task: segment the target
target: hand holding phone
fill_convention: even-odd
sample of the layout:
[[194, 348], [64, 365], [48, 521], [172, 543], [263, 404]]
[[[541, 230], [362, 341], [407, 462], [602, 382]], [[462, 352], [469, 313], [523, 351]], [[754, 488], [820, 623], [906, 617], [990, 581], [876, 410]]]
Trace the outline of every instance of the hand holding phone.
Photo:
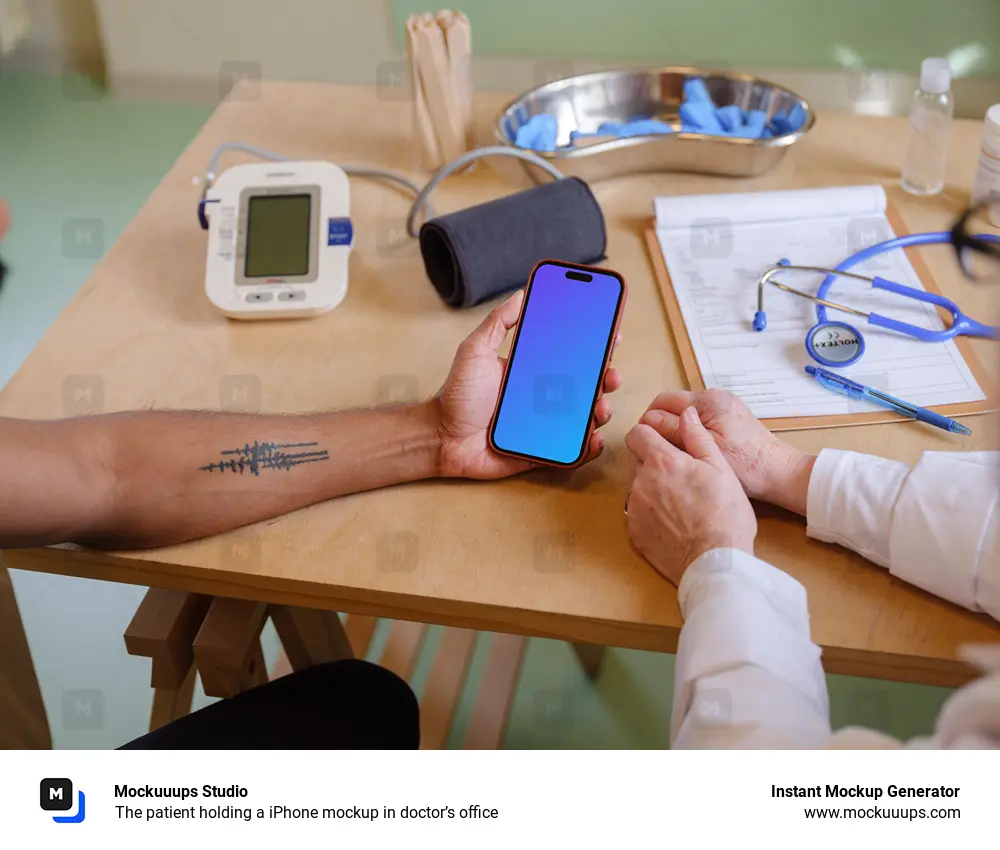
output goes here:
[[585, 462], [598, 404], [627, 295], [627, 287], [621, 275], [610, 270], [548, 260], [538, 264], [529, 278], [519, 321], [489, 435], [491, 448], [500, 454], [543, 465], [572, 468]]
[[[450, 478], [497, 479], [519, 474], [535, 465], [529, 460], [496, 452], [490, 444], [490, 432], [506, 371], [507, 359], [499, 357], [499, 352], [509, 333], [518, 325], [525, 297], [525, 291], [519, 291], [495, 308], [464, 341], [457, 351], [446, 381], [425, 410], [437, 420], [438, 444], [436, 476]], [[616, 369], [609, 367], [605, 373], [601, 397], [593, 410], [596, 429], [608, 422], [613, 414], [609, 395], [620, 387], [621, 379]], [[585, 450], [585, 459], [597, 458], [603, 447], [603, 437], [597, 429], [592, 434]]]

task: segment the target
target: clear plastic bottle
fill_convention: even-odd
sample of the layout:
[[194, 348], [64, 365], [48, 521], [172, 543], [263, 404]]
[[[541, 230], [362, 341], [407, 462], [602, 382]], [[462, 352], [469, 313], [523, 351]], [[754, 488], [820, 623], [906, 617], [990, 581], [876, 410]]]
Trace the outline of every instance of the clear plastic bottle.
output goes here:
[[928, 58], [922, 62], [920, 86], [914, 94], [910, 111], [908, 144], [902, 175], [902, 187], [908, 192], [918, 195], [932, 195], [942, 191], [947, 161], [948, 140], [955, 101], [950, 90], [951, 74], [947, 59], [941, 58]]
[[1000, 102], [990, 107], [985, 116], [981, 150], [972, 191], [972, 203], [977, 204], [990, 201], [988, 212], [990, 222], [996, 227], [1000, 227]]

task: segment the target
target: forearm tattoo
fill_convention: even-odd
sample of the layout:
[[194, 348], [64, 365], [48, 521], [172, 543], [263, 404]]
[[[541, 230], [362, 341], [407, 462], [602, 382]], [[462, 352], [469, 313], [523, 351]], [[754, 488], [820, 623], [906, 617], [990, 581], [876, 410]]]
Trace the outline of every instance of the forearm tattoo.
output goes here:
[[242, 475], [246, 473], [259, 476], [262, 470], [280, 470], [287, 471], [298, 465], [329, 460], [328, 450], [319, 449], [316, 442], [285, 444], [256, 441], [241, 448], [221, 451], [221, 460], [199, 468], [203, 471], [224, 473], [228, 471]]

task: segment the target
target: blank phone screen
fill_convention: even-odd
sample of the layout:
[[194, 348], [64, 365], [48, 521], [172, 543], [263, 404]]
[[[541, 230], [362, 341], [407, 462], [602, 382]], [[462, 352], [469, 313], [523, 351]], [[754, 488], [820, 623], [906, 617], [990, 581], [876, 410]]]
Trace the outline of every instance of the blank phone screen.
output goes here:
[[621, 281], [613, 275], [585, 272], [591, 281], [574, 280], [566, 275], [582, 272], [554, 265], [543, 265], [536, 270], [511, 355], [509, 373], [494, 425], [493, 442], [502, 451], [563, 464], [572, 464], [581, 458], [587, 433], [623, 290]]

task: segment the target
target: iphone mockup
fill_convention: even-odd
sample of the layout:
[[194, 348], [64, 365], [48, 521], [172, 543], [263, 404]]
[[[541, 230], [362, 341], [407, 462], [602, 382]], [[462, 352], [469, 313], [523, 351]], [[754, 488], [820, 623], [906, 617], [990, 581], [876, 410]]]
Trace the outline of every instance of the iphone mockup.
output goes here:
[[573, 467], [584, 462], [594, 425], [594, 409], [602, 394], [604, 375], [610, 360], [627, 295], [625, 279], [615, 271], [546, 259], [535, 266], [530, 276], [490, 432], [490, 445], [496, 452], [552, 466]]

